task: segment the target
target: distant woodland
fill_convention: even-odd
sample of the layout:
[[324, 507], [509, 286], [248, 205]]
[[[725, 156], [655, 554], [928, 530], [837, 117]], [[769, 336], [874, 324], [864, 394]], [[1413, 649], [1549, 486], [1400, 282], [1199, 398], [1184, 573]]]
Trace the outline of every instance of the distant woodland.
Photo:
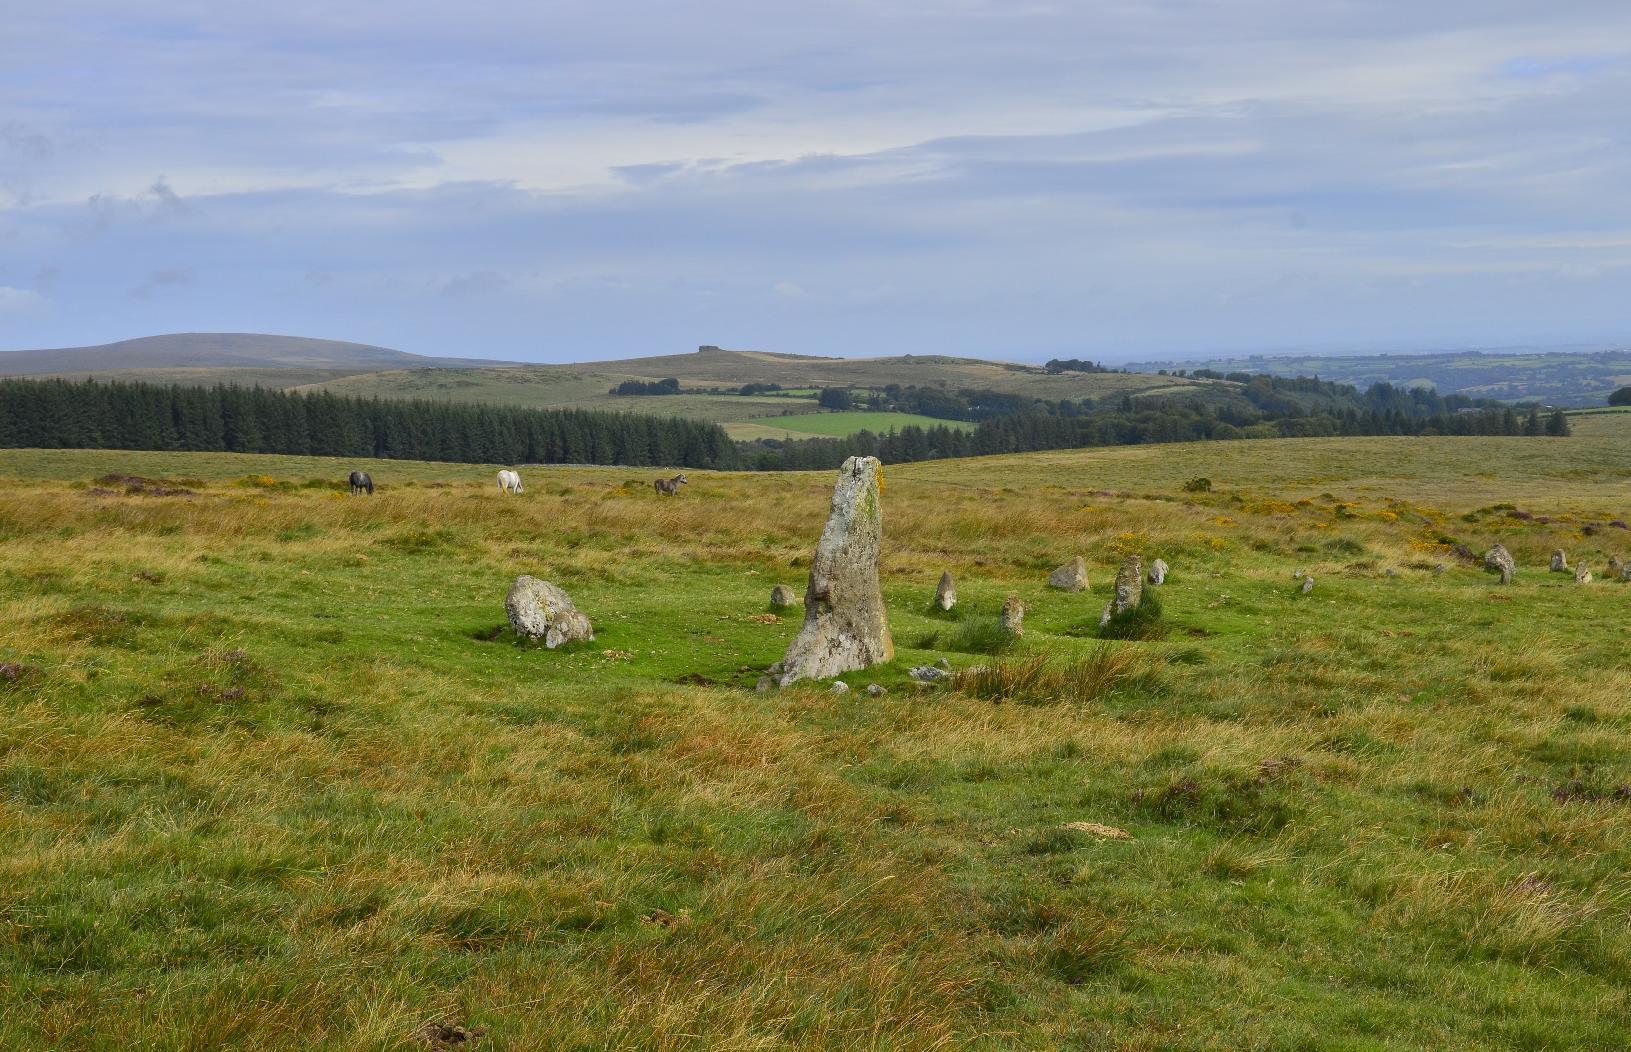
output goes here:
[[[1053, 402], [978, 391], [933, 394], [921, 388], [891, 391], [892, 401], [923, 415], [979, 422], [974, 429], [912, 426], [882, 434], [864, 431], [848, 437], [734, 443], [717, 424], [653, 415], [570, 409], [536, 409], [429, 401], [393, 401], [231, 386], [199, 387], [117, 381], [0, 379], [0, 447], [218, 451], [485, 463], [569, 463], [765, 470], [833, 468], [849, 455], [872, 455], [893, 462], [1084, 447], [1258, 438], [1382, 435], [1499, 435], [1553, 437], [1569, 434], [1567, 416], [1378, 383], [1364, 392], [1329, 381], [1252, 376], [1221, 398], [1178, 395]], [[867, 402], [864, 396], [827, 401]]]

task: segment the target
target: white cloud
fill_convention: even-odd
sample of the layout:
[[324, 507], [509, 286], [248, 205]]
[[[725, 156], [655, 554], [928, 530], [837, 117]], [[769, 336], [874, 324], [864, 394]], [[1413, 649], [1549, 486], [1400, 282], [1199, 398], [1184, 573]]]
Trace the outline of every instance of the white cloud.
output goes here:
[[43, 309], [47, 302], [44, 296], [32, 290], [0, 285], [0, 316], [15, 316], [34, 312]]
[[[1631, 130], [1631, 8], [1616, 0], [1255, 0], [1074, 4], [928, 0], [814, 5], [742, 0], [443, 4], [406, 0], [392, 8], [298, 0], [276, 6], [80, 0], [22, 6], [0, 38], [0, 274], [62, 269], [54, 331], [66, 344], [160, 328], [300, 328], [435, 351], [451, 335], [480, 332], [488, 353], [557, 354], [541, 333], [573, 334], [569, 357], [740, 338], [766, 348], [888, 350], [913, 345], [1028, 356], [1316, 338], [1334, 331], [1398, 336], [1449, 325], [1474, 336], [1519, 322], [1572, 338], [1625, 325], [1624, 231], [1631, 228]], [[163, 296], [155, 260], [174, 273], [208, 275], [211, 297]], [[1522, 278], [1531, 291], [1515, 297], [1498, 283]]]

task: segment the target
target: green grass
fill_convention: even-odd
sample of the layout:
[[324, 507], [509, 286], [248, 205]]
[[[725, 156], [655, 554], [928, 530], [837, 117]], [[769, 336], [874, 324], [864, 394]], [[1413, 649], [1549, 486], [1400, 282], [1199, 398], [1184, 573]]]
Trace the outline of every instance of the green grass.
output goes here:
[[732, 437], [744, 439], [769, 438], [798, 439], [814, 436], [843, 437], [867, 430], [882, 434], [912, 426], [930, 428], [941, 426], [970, 431], [975, 425], [967, 422], [946, 420], [905, 413], [877, 411], [848, 411], [844, 412], [816, 412], [786, 417], [727, 423], [726, 430]]
[[[1377, 439], [1141, 447], [888, 467], [883, 582], [899, 656], [832, 696], [821, 683], [768, 695], [750, 689], [799, 626], [763, 613], [772, 584], [801, 585], [831, 497], [831, 476], [695, 473], [680, 499], [658, 500], [644, 471], [533, 468], [522, 497], [498, 497], [490, 466], [360, 462], [381, 484], [372, 499], [332, 491], [354, 462], [204, 454], [0, 450], [0, 992], [0, 1042], [11, 1048], [409, 1049], [430, 1020], [482, 1028], [481, 1048], [1599, 1049], [1624, 1044], [1631, 885], [1631, 666], [1626, 647], [1631, 586], [1576, 586], [1543, 569], [1553, 546], [1594, 567], [1631, 549], [1631, 534], [1606, 526], [1631, 504], [1631, 417], [1581, 417], [1573, 439]], [[500, 630], [507, 584], [524, 571], [562, 584], [597, 623], [596, 641], [554, 652], [514, 647]], [[1162, 641], [1105, 641], [1071, 634], [1102, 609], [1114, 570], [1130, 552], [1171, 562]], [[912, 645], [995, 614], [1011, 592], [1027, 605], [1023, 651], [1002, 660]], [[1510, 589], [1448, 557], [1445, 539], [1512, 549], [1521, 571]], [[1088, 558], [1092, 590], [1073, 596], [1045, 587], [1047, 571], [1078, 552]], [[960, 690], [916, 690], [906, 669], [945, 658], [964, 675]], [[173, 496], [128, 495], [92, 481], [109, 472], [170, 480]], [[956, 625], [926, 612], [945, 569], [959, 581]], [[1128, 842], [1066, 828], [1084, 821], [1126, 829]], [[1204, 473], [1216, 489], [1187, 495], [1181, 483]], [[1294, 589], [1298, 567], [1320, 581], [1308, 597]]]

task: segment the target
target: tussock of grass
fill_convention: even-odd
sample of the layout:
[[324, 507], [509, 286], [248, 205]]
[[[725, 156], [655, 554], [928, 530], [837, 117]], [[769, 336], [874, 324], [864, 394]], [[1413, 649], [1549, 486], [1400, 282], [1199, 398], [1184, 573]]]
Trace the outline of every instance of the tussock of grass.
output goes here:
[[1152, 589], [1146, 588], [1140, 603], [1124, 611], [1114, 612], [1106, 623], [1096, 628], [1099, 636], [1105, 639], [1143, 641], [1157, 641], [1165, 638], [1169, 630], [1163, 619], [1163, 610], [1159, 599]]
[[1118, 648], [1102, 645], [1085, 657], [1067, 660], [1053, 660], [1043, 654], [992, 662], [955, 673], [950, 681], [951, 688], [972, 698], [1032, 705], [1067, 704], [1088, 705], [1103, 701], [1131, 679], [1137, 667], [1133, 655]]
[[1004, 629], [997, 617], [981, 616], [963, 619], [956, 627], [927, 633], [917, 637], [916, 646], [920, 649], [940, 649], [967, 654], [999, 655], [1012, 652], [1020, 646], [1021, 640]]

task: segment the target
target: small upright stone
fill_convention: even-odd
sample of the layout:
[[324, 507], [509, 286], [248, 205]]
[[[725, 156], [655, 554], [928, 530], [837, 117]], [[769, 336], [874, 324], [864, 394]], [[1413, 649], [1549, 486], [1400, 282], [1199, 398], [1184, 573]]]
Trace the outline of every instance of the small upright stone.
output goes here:
[[1025, 612], [1024, 605], [1017, 595], [1008, 595], [1005, 600], [999, 616], [999, 620], [1002, 628], [1006, 633], [1015, 638], [1023, 637], [1023, 620]]
[[567, 642], [594, 640], [591, 621], [576, 608], [569, 596], [555, 585], [523, 574], [516, 579], [506, 599], [505, 605], [509, 624], [517, 636], [532, 641], [543, 641], [547, 648], [553, 649]]
[[1506, 585], [1510, 584], [1515, 573], [1515, 563], [1511, 555], [1502, 545], [1497, 543], [1486, 554], [1484, 558], [1484, 566], [1486, 571], [1499, 574], [1501, 584]]
[[1300, 589], [1301, 594], [1309, 594], [1313, 591], [1315, 583], [1315, 579], [1310, 575], [1303, 577]]
[[1114, 584], [1114, 594], [1101, 615], [1100, 626], [1108, 624], [1112, 617], [1134, 609], [1142, 603], [1143, 577], [1141, 562], [1138, 556], [1128, 556], [1118, 571]]
[[1070, 592], [1079, 592], [1087, 589], [1088, 585], [1086, 565], [1083, 557], [1078, 556], [1071, 562], [1061, 566], [1051, 573], [1048, 582], [1049, 586]]
[[1623, 561], [1618, 555], [1610, 556], [1608, 561], [1606, 578], [1612, 581], [1616, 581], [1620, 580], [1628, 564]]
[[1567, 563], [1566, 553], [1562, 549], [1557, 549], [1551, 553], [1549, 571], [1556, 573], [1567, 573], [1570, 569]]
[[938, 584], [934, 598], [934, 607], [942, 611], [950, 611], [956, 605], [956, 591], [954, 578], [950, 572], [946, 571], [942, 575]]
[[1442, 563], [1439, 563], [1434, 565], [1432, 572], [1436, 576], [1442, 576], [1446, 571], [1446, 565]]
[[1301, 580], [1306, 576], [1306, 572], [1300, 568], [1294, 571], [1293, 576], [1294, 580]]
[[1148, 583], [1157, 586], [1163, 585], [1169, 570], [1168, 564], [1158, 558], [1152, 562], [1148, 572]]
[[874, 457], [849, 457], [839, 470], [828, 518], [813, 557], [806, 591], [804, 624], [779, 663], [768, 671], [775, 685], [784, 687], [803, 678], [826, 678], [888, 662], [895, 656], [879, 579], [882, 521], [879, 482], [880, 462]]
[[770, 604], [773, 609], [787, 609], [795, 605], [796, 599], [795, 592], [788, 586], [779, 584], [773, 587], [770, 598]]
[[1574, 573], [1574, 580], [1577, 585], [1583, 585], [1591, 583], [1593, 577], [1590, 571], [1584, 565], [1576, 566]]

